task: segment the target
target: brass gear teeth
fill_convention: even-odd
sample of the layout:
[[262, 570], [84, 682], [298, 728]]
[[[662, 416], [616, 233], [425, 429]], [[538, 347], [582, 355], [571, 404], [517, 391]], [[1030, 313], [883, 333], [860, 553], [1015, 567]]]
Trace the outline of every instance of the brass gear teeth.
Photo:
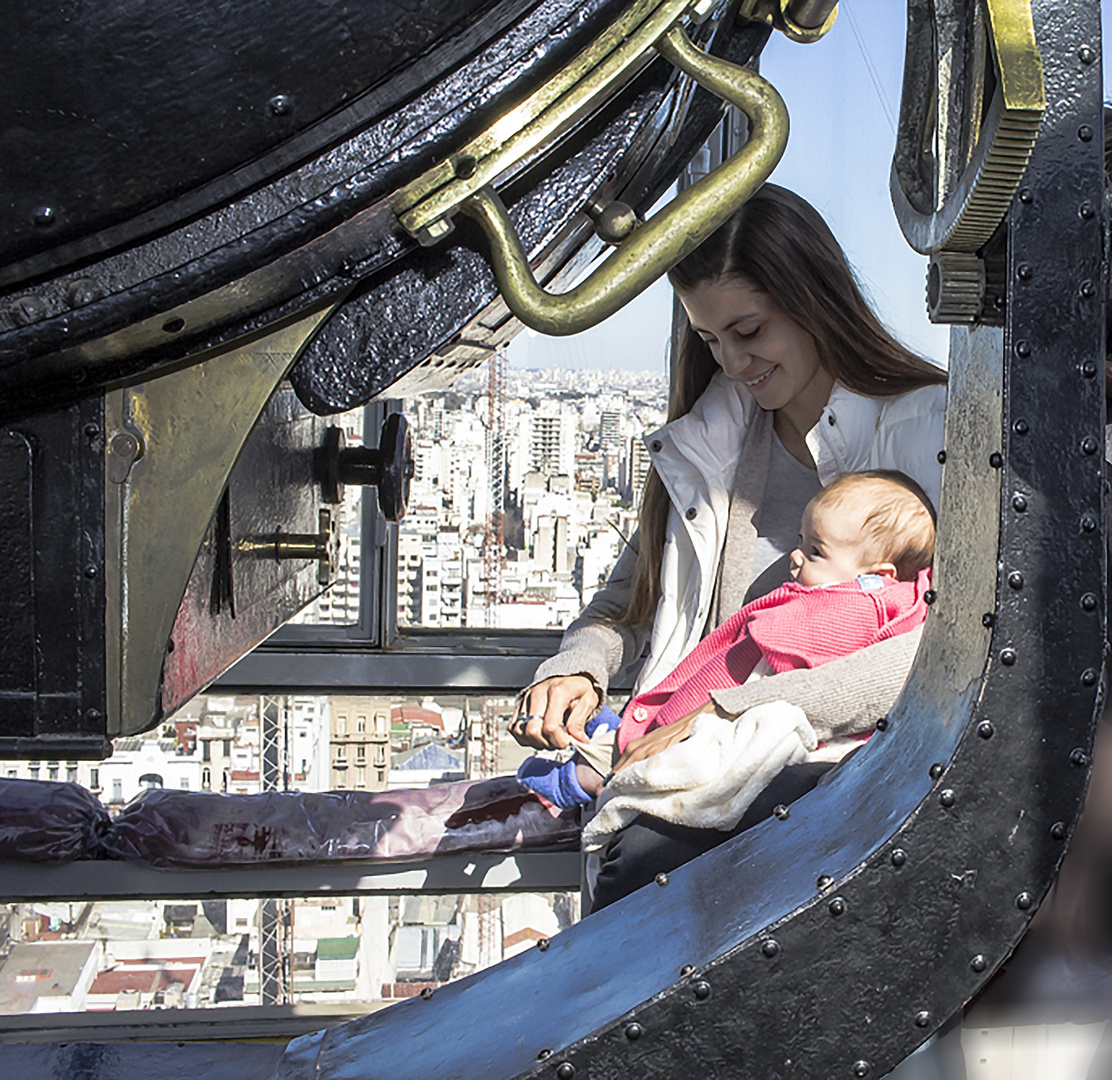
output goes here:
[[939, 252], [931, 256], [928, 272], [927, 305], [931, 321], [937, 323], [973, 323], [980, 313], [985, 291], [985, 267], [982, 259], [978, 255], [959, 252]]

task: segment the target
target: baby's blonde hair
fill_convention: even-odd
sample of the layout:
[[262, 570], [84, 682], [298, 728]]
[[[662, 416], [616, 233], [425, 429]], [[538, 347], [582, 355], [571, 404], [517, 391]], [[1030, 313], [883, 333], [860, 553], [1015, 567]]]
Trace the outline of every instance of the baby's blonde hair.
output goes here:
[[864, 498], [869, 505], [862, 527], [866, 560], [875, 563], [893, 563], [900, 581], [914, 581], [921, 570], [932, 564], [935, 540], [935, 511], [923, 489], [907, 475], [895, 470], [871, 470], [840, 475], [811, 500], [810, 506], [836, 509], [849, 494]]

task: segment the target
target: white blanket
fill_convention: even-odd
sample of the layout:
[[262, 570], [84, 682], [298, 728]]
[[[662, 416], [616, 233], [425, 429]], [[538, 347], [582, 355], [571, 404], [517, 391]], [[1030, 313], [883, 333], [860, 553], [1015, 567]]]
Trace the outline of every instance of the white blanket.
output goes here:
[[753, 800], [783, 767], [803, 761], [816, 746], [816, 735], [802, 709], [780, 700], [751, 708], [736, 719], [724, 719], [711, 712], [698, 716], [689, 737], [654, 756], [630, 765], [610, 778], [599, 798], [597, 812], [583, 829], [583, 849], [589, 852], [604, 848], [612, 837], [642, 812], [684, 826], [730, 830], [735, 827]]

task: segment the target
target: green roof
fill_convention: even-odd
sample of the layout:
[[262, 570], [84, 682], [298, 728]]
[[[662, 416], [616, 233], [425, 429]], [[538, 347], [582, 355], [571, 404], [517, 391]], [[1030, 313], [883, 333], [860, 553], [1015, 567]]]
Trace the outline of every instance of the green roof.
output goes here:
[[354, 937], [344, 937], [342, 938], [323, 938], [318, 940], [316, 957], [320, 960], [330, 960], [351, 959], [355, 957], [358, 950], [358, 939]]

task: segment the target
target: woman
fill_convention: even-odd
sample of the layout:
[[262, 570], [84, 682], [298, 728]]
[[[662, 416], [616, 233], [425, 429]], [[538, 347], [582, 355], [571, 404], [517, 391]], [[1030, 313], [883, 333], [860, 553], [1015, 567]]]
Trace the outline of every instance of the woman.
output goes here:
[[[914, 478], [938, 505], [946, 373], [906, 350], [882, 326], [860, 293], [844, 255], [824, 221], [805, 200], [775, 185], [767, 185], [668, 275], [689, 318], [667, 425], [646, 438], [654, 466], [643, 495], [638, 537], [619, 560], [609, 581], [566, 632], [560, 652], [539, 667], [536, 681], [525, 693], [524, 718], [511, 730], [522, 745], [555, 749], [583, 739], [583, 726], [602, 702], [611, 676], [636, 661], [651, 644], [634, 691], [649, 690], [711, 630], [743, 605], [787, 580], [789, 554], [797, 543], [801, 511], [818, 489], [841, 472], [894, 468]], [[812, 671], [794, 672], [713, 695], [719, 709], [732, 716], [763, 700], [786, 699], [804, 708], [820, 739], [867, 729], [895, 701], [913, 656], [918, 635], [905, 635]], [[629, 836], [621, 836], [606, 855], [595, 907], [613, 899], [610, 877], [621, 876], [623, 890], [643, 883], [618, 865], [630, 852]], [[765, 794], [785, 803], [811, 787], [819, 775], [802, 767]], [[683, 723], [647, 735], [634, 754], [651, 753], [686, 733]], [[723, 840], [719, 832], [711, 837], [681, 837], [681, 847], [703, 849]], [[655, 838], [643, 870], [669, 869]], [[767, 798], [742, 819], [747, 828]]]

